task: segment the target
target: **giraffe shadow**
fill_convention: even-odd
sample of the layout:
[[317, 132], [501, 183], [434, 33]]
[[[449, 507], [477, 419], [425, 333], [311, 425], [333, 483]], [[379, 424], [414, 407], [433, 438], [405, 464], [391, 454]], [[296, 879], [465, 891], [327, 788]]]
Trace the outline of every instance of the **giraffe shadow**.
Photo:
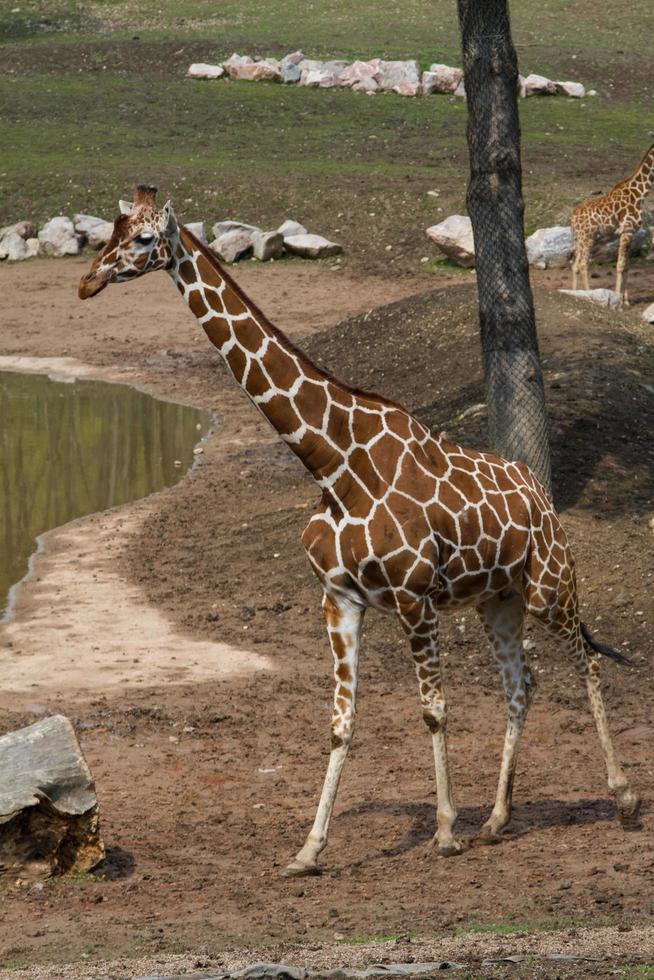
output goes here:
[[[586, 826], [618, 820], [614, 802], [608, 799], [586, 799], [577, 801], [548, 800], [532, 801], [514, 806], [511, 821], [502, 835], [507, 843], [514, 838], [527, 836], [534, 832], [555, 827]], [[373, 802], [358, 805], [341, 813], [340, 818], [362, 818], [369, 815], [386, 816], [391, 820], [398, 817], [410, 817], [410, 823], [403, 836], [391, 846], [370, 854], [357, 864], [365, 864], [377, 860], [401, 855], [430, 842], [434, 836], [436, 828], [436, 811], [433, 805], [426, 803], [405, 804]], [[490, 813], [490, 806], [472, 806], [459, 808], [456, 826], [456, 836], [471, 842]]]

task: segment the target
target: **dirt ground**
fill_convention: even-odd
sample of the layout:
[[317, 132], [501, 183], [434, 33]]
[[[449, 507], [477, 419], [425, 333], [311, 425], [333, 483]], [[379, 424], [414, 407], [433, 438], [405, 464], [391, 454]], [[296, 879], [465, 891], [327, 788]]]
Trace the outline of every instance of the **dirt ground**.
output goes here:
[[[371, 614], [365, 630], [358, 729], [346, 769], [321, 877], [288, 881], [279, 875], [310, 827], [329, 749], [331, 666], [316, 584], [302, 551], [299, 537], [318, 496], [310, 478], [243, 397], [163, 275], [109, 290], [83, 307], [73, 293], [86, 261], [69, 260], [0, 267], [3, 313], [0, 354], [81, 361], [99, 376], [121, 378], [155, 393], [212, 409], [219, 421], [196, 467], [175, 488], [108, 514], [85, 519], [49, 535], [32, 577], [20, 590], [15, 620], [0, 633], [0, 663], [10, 682], [0, 696], [0, 730], [9, 731], [56, 710], [72, 717], [97, 784], [107, 858], [97, 873], [74, 880], [5, 882], [0, 898], [0, 964], [39, 976], [36, 964], [91, 963], [124, 957], [164, 963], [169, 954], [187, 954], [184, 969], [232, 962], [246, 948], [250, 959], [310, 959], [323, 944], [338, 944], [344, 963], [362, 939], [405, 937], [383, 958], [426, 958], [406, 937], [443, 942], [449, 953], [487, 927], [513, 935], [485, 937], [485, 954], [513, 952], [538, 930], [560, 929], [558, 951], [574, 952], [586, 926], [618, 929], [592, 973], [654, 960], [646, 924], [654, 911], [652, 704], [653, 463], [654, 351], [637, 311], [615, 314], [554, 293], [563, 274], [543, 273], [536, 296], [552, 436], [555, 494], [576, 554], [584, 619], [601, 638], [628, 653], [636, 666], [604, 665], [606, 697], [617, 746], [645, 802], [642, 831], [625, 834], [616, 823], [586, 698], [570, 664], [529, 630], [539, 689], [528, 722], [516, 783], [515, 816], [505, 842], [494, 848], [472, 848], [456, 859], [439, 860], [427, 850], [435, 826], [432, 762], [405, 642], [393, 621]], [[483, 446], [484, 409], [461, 415], [483, 402], [473, 277], [436, 287], [434, 277], [360, 278], [326, 264], [284, 263], [272, 269], [244, 266], [236, 271], [243, 286], [278, 324], [339, 376], [401, 400], [429, 424], [468, 444]], [[472, 612], [462, 611], [444, 621], [451, 763], [461, 832], [469, 837], [484, 820], [494, 793], [506, 715], [500, 685]], [[76, 631], [75, 564], [65, 576], [61, 562], [78, 547], [90, 578], [97, 572], [112, 597], [91, 629]], [[654, 265], [641, 265], [632, 278], [634, 299], [654, 299]], [[123, 655], [129, 641], [147, 646], [150, 656], [131, 671]], [[126, 632], [113, 636], [111, 611], [130, 601]], [[90, 666], [81, 680], [58, 667], [77, 658]], [[104, 684], [103, 652], [120, 673]], [[581, 976], [582, 966], [557, 966], [555, 976]], [[92, 975], [132, 976], [125, 967]]]

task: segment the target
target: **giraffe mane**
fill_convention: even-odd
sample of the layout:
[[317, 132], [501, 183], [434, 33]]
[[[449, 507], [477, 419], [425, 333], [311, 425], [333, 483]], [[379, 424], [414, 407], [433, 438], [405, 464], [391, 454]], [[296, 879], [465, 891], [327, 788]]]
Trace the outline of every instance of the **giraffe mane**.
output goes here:
[[213, 267], [217, 269], [229, 286], [255, 315], [298, 359], [304, 367], [310, 368], [318, 372], [327, 380], [350, 394], [393, 408], [398, 409], [410, 415], [407, 409], [400, 403], [379, 394], [346, 383], [321, 366], [316, 365], [307, 354], [292, 341], [281, 329], [274, 325], [255, 303], [247, 296], [239, 285], [218, 261], [214, 253], [191, 232], [186, 226], [182, 225], [185, 234]]

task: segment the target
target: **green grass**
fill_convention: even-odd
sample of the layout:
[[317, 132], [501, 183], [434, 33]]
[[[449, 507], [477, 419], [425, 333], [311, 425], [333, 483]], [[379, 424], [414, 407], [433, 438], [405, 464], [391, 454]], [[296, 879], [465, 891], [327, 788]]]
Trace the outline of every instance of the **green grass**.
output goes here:
[[[446, 1], [354, 4], [341, 0], [307, 4], [298, 0], [224, 0], [218, 5], [212, 0], [97, 0], [81, 6], [68, 0], [21, 0], [18, 14], [6, 3], [0, 13], [0, 225], [27, 216], [39, 222], [56, 213], [88, 212], [114, 216], [117, 202], [138, 181], [156, 182], [184, 219], [237, 217], [271, 227], [290, 216], [346, 243], [347, 258], [381, 268], [418, 269], [420, 256], [431, 253], [423, 230], [452, 212], [464, 212], [467, 165], [465, 104], [445, 96], [406, 100], [392, 95], [370, 98], [347, 91], [318, 91], [264, 83], [188, 82], [182, 77], [191, 60], [220, 60], [233, 50], [255, 54], [282, 54], [299, 46], [312, 55], [416, 57], [425, 65], [436, 59], [460, 64], [456, 4]], [[514, 7], [514, 33], [523, 67], [595, 84], [601, 95], [583, 100], [527, 99], [521, 106], [527, 232], [545, 223], [567, 223], [572, 204], [598, 189], [605, 190], [636, 164], [648, 139], [651, 87], [647, 56], [649, 0], [636, 0], [621, 27], [619, 52], [616, 48], [613, 12], [588, 0], [574, 4], [528, 0]], [[437, 199], [426, 195], [435, 186], [441, 192]]]

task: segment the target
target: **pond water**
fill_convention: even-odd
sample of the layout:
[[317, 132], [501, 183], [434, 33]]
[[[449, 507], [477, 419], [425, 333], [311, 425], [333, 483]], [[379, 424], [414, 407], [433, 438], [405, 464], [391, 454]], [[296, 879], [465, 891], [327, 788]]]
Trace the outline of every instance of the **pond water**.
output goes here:
[[61, 383], [40, 375], [0, 372], [0, 620], [6, 615], [9, 589], [26, 574], [30, 555], [35, 551], [37, 535], [76, 518], [137, 499], [177, 482], [193, 462], [193, 448], [212, 425], [208, 412], [157, 399], [124, 385], [87, 381]]

